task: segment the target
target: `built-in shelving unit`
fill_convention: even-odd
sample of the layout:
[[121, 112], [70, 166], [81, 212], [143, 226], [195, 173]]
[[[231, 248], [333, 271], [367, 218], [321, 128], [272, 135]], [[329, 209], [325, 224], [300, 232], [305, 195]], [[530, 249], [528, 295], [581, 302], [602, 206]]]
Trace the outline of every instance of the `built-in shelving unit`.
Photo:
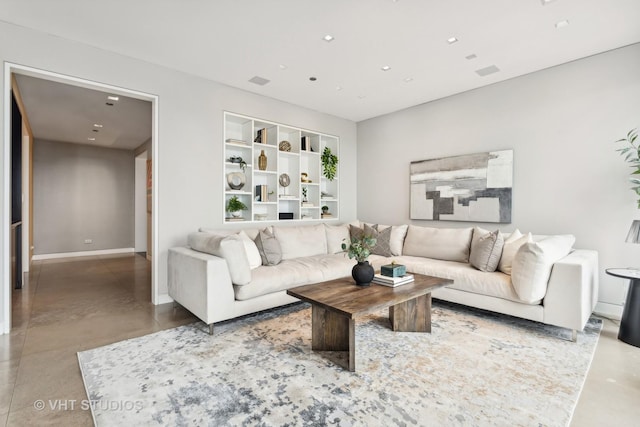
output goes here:
[[[226, 222], [325, 220], [337, 220], [339, 216], [339, 167], [334, 179], [330, 180], [323, 176], [322, 171], [321, 153], [326, 148], [339, 157], [339, 137], [258, 119], [233, 113], [224, 112], [224, 175], [223, 179], [224, 191], [224, 199], [223, 214]], [[241, 212], [241, 216], [235, 219], [225, 210], [228, 202], [234, 195], [249, 208]], [[266, 167], [262, 168], [261, 155], [266, 156]], [[322, 206], [328, 207], [328, 214], [323, 215]], [[239, 182], [244, 182], [241, 188], [237, 188]], [[283, 186], [287, 181], [288, 176], [289, 186]], [[230, 181], [236, 189], [231, 188]]]

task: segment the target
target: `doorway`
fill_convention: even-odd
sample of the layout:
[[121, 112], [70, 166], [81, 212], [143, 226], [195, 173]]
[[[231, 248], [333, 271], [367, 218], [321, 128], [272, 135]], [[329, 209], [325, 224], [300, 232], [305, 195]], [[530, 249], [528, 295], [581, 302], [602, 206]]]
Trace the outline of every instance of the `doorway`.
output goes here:
[[[147, 157], [153, 157], [157, 160], [149, 163], [153, 165], [152, 176], [157, 177], [158, 142], [157, 138], [158, 96], [104, 84], [10, 63], [5, 63], [4, 95], [4, 134], [3, 138], [4, 158], [4, 171], [3, 230], [3, 255], [2, 259], [3, 287], [0, 300], [2, 308], [2, 315], [0, 333], [9, 333], [11, 329], [11, 295], [12, 289], [10, 279], [10, 235], [11, 217], [10, 213], [11, 181], [9, 177], [11, 173], [11, 130], [10, 121], [11, 79], [14, 75], [23, 75], [65, 84], [72, 86], [90, 89], [150, 102], [151, 106], [151, 136]], [[158, 293], [158, 265], [156, 256], [158, 217], [158, 192], [157, 179], [154, 179], [155, 183], [149, 191], [149, 202], [150, 212], [146, 222], [150, 224], [145, 226], [144, 230], [150, 229], [149, 236], [145, 250], [151, 262], [151, 303], [156, 304], [160, 303]], [[27, 235], [24, 240], [28, 241], [31, 236]], [[22, 230], [29, 235], [29, 230]], [[28, 263], [29, 259], [23, 261]]]

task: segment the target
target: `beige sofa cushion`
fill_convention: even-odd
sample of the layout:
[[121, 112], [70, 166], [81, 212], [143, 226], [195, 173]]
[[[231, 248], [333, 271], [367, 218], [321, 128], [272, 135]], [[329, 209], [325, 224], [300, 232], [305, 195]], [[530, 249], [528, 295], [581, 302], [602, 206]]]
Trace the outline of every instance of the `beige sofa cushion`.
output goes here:
[[504, 244], [504, 239], [499, 230], [491, 232], [475, 227], [474, 230], [470, 253], [470, 264], [481, 271], [488, 272], [492, 272], [497, 269], [501, 256]]
[[325, 224], [325, 228], [327, 244], [327, 253], [332, 254], [344, 252], [342, 248], [342, 244], [344, 243], [348, 246], [350, 243], [349, 225], [345, 224], [333, 226], [331, 225]]
[[575, 242], [575, 237], [571, 235], [560, 235], [546, 238], [538, 242], [529, 242], [522, 245], [518, 250], [513, 260], [511, 277], [514, 288], [519, 297], [522, 301], [529, 302], [543, 299], [546, 293], [548, 283], [552, 268], [554, 263], [569, 254]]
[[227, 263], [232, 282], [237, 285], [245, 285], [251, 282], [252, 274], [244, 243], [241, 237], [236, 234], [225, 236], [202, 232], [189, 233], [188, 240], [188, 245], [194, 250], [214, 255], [225, 259]]
[[310, 256], [327, 254], [327, 242], [324, 223], [310, 226], [295, 226], [291, 227], [279, 226], [274, 226], [273, 231], [280, 244], [282, 251], [282, 259], [284, 260]]
[[423, 257], [444, 260], [462, 262], [468, 262], [473, 229], [471, 228], [441, 228], [421, 227], [409, 225], [402, 253], [405, 255]]
[[511, 275], [513, 258], [519, 249], [523, 244], [534, 241], [530, 232], [525, 235], [523, 235], [517, 228], [505, 241], [500, 262], [499, 260], [498, 270], [506, 274]]

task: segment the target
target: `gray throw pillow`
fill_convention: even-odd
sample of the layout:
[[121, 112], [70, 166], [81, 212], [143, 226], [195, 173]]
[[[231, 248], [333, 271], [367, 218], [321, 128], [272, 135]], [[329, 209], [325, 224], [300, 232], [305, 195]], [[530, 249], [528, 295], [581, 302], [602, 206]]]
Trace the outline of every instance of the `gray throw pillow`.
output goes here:
[[266, 266], [279, 264], [282, 259], [282, 252], [280, 244], [274, 235], [266, 229], [259, 232], [254, 241], [256, 244], [262, 260], [262, 264]]
[[356, 238], [360, 239], [364, 236], [364, 232], [363, 228], [358, 227], [350, 224], [349, 227], [350, 238], [352, 239]]
[[381, 231], [378, 230], [378, 226], [377, 224], [372, 227], [365, 223], [364, 230], [364, 235], [372, 237], [376, 239], [376, 243], [374, 247], [371, 251], [372, 255], [373, 254], [389, 257], [393, 256], [390, 246], [391, 233], [392, 229], [391, 227], [386, 228]]
[[485, 234], [474, 240], [471, 246], [470, 257], [470, 264], [481, 271], [488, 272], [494, 272], [496, 269], [499, 263], [504, 245], [504, 238], [498, 229], [496, 231]]

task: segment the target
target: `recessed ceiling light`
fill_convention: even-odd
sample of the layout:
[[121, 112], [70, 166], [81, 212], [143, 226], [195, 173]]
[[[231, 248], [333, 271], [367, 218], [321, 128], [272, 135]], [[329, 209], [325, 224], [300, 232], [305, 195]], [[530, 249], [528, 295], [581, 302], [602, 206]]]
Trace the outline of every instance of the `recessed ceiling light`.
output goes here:
[[328, 35], [325, 35], [322, 39], [327, 42], [330, 42], [334, 40], [334, 37], [332, 35], [326, 34]]
[[447, 39], [447, 41], [450, 45], [451, 44], [455, 43], [459, 41], [456, 37], [451, 37]]
[[404, 78], [403, 81], [406, 83], [408, 83], [414, 80], [412, 77], [406, 77], [408, 78]]
[[104, 126], [100, 124], [93, 124], [94, 127], [98, 128], [102, 128]]
[[336, 90], [339, 91], [341, 91], [343, 88], [340, 86], [336, 86]]
[[480, 76], [486, 76], [500, 71], [500, 70], [497, 66], [493, 65], [477, 70], [476, 69], [476, 73]]
[[94, 141], [97, 139], [95, 138], [86, 138], [90, 141]]
[[288, 68], [286, 65], [282, 64], [280, 64], [279, 67], [281, 70], [284, 70]]
[[316, 77], [312, 76], [308, 78], [310, 79], [309, 80], [314, 82], [318, 79]]
[[108, 99], [112, 101], [118, 101], [119, 99], [119, 97], [117, 96], [108, 96]]
[[383, 71], [388, 71], [392, 68], [390, 66], [386, 65], [384, 66], [382, 66], [381, 69]]
[[567, 27], [569, 25], [569, 21], [567, 20], [564, 20], [560, 21], [555, 24], [555, 28], [558, 29], [565, 27]]
[[255, 76], [247, 81], [259, 85], [263, 86], [270, 82], [271, 81], [267, 79], [259, 76]]
[[477, 57], [477, 55], [475, 54], [471, 54], [467, 56], [464, 58], [468, 60], [476, 59]]

